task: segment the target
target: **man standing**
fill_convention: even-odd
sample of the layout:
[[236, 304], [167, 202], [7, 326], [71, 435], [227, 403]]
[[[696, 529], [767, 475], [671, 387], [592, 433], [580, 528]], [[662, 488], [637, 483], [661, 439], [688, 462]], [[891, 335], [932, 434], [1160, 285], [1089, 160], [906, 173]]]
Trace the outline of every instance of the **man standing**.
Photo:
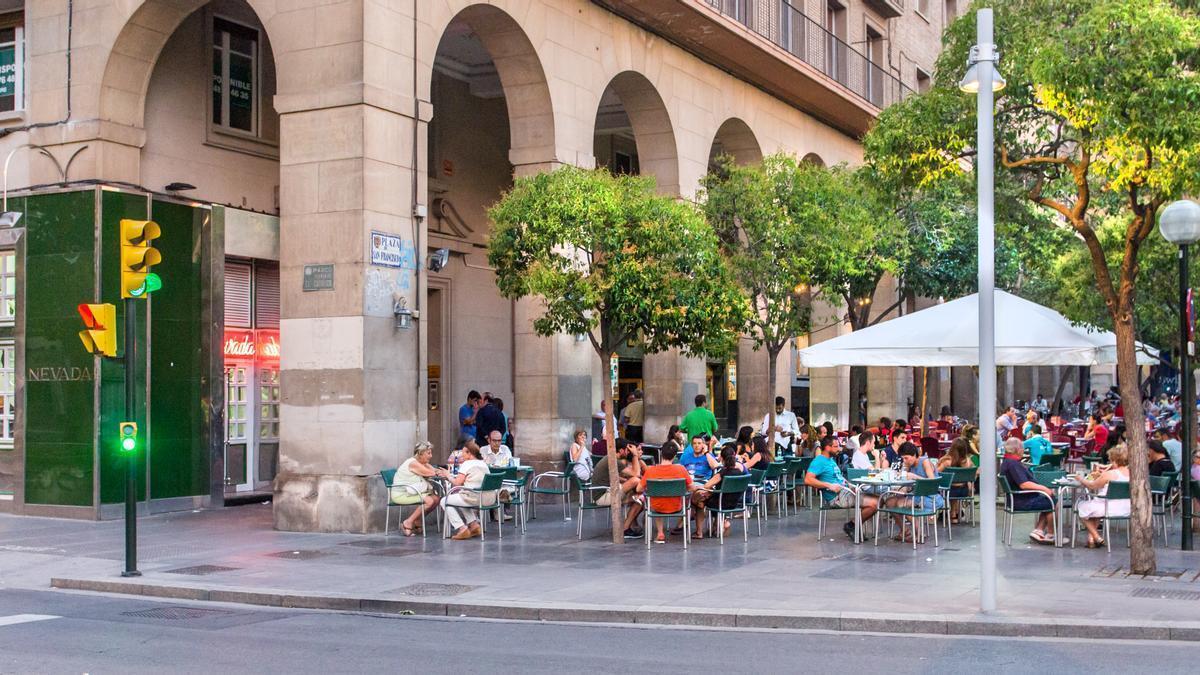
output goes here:
[[1005, 442], [1012, 430], [1017, 427], [1017, 414], [1014, 407], [1008, 406], [1002, 414], [997, 418], [995, 427], [997, 439], [997, 447], [1003, 447]]
[[[775, 425], [774, 430], [777, 452], [790, 453], [792, 443], [794, 438], [799, 434], [800, 430], [797, 417], [793, 411], [785, 409], [785, 398], [778, 395], [775, 399]], [[761, 433], [767, 436], [770, 417], [769, 412], [764, 418], [761, 428]]]
[[622, 412], [622, 422], [625, 427], [625, 436], [629, 441], [639, 444], [644, 443], [644, 393], [640, 388], [632, 393], [634, 400], [627, 405]]
[[704, 434], [714, 438], [717, 434], [718, 429], [716, 419], [712, 412], [705, 407], [707, 400], [706, 395], [699, 394], [694, 398], [695, 408], [684, 417], [679, 426], [688, 438], [692, 438], [699, 434]]
[[467, 397], [467, 402], [459, 408], [460, 438], [476, 439], [476, 417], [480, 406], [481, 396], [478, 391], [471, 390]]
[[476, 414], [476, 443], [481, 447], [487, 444], [487, 440], [492, 431], [499, 431], [501, 439], [507, 432], [504, 414], [496, 404], [496, 400], [489, 397], [484, 399], [484, 404]]

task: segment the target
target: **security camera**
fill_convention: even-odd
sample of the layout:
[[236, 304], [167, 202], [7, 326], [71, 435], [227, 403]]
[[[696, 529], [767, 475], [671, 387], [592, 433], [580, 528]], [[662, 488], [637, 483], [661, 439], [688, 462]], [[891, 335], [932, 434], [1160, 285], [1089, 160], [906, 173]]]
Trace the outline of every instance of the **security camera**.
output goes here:
[[446, 267], [446, 263], [450, 263], [450, 249], [438, 249], [437, 251], [433, 251], [430, 256], [430, 271], [442, 271], [442, 268]]

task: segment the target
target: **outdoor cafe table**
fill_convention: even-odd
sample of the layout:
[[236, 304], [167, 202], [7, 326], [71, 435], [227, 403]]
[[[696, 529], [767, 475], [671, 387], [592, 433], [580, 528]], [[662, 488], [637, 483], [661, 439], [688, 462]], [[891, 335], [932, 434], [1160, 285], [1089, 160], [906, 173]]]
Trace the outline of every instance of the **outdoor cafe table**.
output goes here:
[[[856, 529], [855, 544], [862, 544], [864, 531], [861, 513], [861, 503], [862, 487], [871, 486], [891, 488], [900, 487], [910, 487], [916, 484], [913, 478], [900, 478], [884, 479], [877, 477], [850, 478], [849, 482], [858, 487], [855, 491], [855, 515]], [[883, 491], [878, 491], [881, 497]]]
[[1066, 516], [1065, 497], [1068, 493], [1072, 493], [1072, 506], [1079, 501], [1080, 492], [1089, 492], [1075, 476], [1069, 475], [1053, 481], [1057, 495], [1055, 507], [1057, 518], [1055, 537], [1055, 546], [1061, 548], [1065, 543], [1065, 520]]

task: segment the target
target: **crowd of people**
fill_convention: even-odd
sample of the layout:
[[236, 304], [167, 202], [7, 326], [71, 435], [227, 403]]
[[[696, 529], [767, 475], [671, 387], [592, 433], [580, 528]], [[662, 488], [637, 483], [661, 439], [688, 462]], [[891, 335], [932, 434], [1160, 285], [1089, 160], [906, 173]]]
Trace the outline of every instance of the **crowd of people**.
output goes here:
[[[767, 413], [758, 428], [743, 425], [733, 439], [720, 440], [718, 424], [703, 395], [695, 396], [694, 407], [669, 431], [660, 446], [644, 446], [645, 411], [643, 391], [634, 390], [619, 415], [621, 435], [615, 441], [619, 506], [611, 503], [612, 495], [606, 492], [597, 500], [600, 506], [618, 506], [624, 510], [624, 534], [628, 539], [646, 536], [641, 522], [647, 505], [645, 494], [648, 479], [684, 479], [694, 523], [691, 537], [702, 539], [708, 509], [739, 509], [748, 495], [720, 492], [723, 478], [744, 475], [790, 456], [811, 457], [802, 485], [816, 492], [828, 508], [861, 509], [861, 522], [869, 521], [880, 507], [909, 508], [913, 498], [900, 493], [883, 495], [846, 479], [848, 470], [904, 472], [916, 478], [937, 478], [950, 468], [979, 468], [981, 430], [956, 418], [948, 407], [926, 425], [942, 441], [935, 452], [917, 437], [925, 431], [919, 418], [906, 421], [880, 417], [874, 425], [857, 424], [839, 434], [828, 420], [814, 427], [788, 409], [784, 397], [776, 397], [774, 415]], [[1050, 414], [1050, 406], [1041, 395], [1019, 410], [1010, 405], [996, 418], [994, 431], [1001, 459], [999, 471], [1014, 492], [1010, 508], [1039, 514], [1029, 539], [1041, 543], [1054, 542], [1054, 490], [1036, 479], [1033, 470], [1056, 454], [1053, 441], [1069, 431], [1094, 461], [1094, 470], [1077, 478], [1093, 495], [1104, 496], [1110, 483], [1130, 480], [1120, 400], [1099, 399], [1094, 392], [1077, 402], [1088, 411], [1087, 421], [1070, 423]], [[459, 410], [460, 437], [443, 468], [432, 464], [432, 446], [423, 442], [396, 471], [391, 501], [418, 507], [400, 524], [404, 535], [420, 534], [426, 512], [442, 507], [455, 540], [480, 536], [477, 510], [483, 478], [494, 468], [516, 466], [511, 425], [500, 398], [472, 390]], [[1169, 422], [1178, 415], [1178, 402], [1166, 397], [1143, 402], [1149, 419], [1153, 420], [1149, 472], [1153, 476], [1183, 473], [1200, 481], [1200, 453], [1195, 453], [1188, 468], [1183, 466], [1183, 448]], [[583, 485], [610, 486], [610, 464], [592, 458], [607, 453], [608, 444], [603, 434], [589, 443], [589, 434], [581, 428], [574, 433], [565, 454], [571, 475]], [[1105, 545], [1099, 529], [1102, 516], [1128, 514], [1129, 500], [1101, 500], [1093, 497], [1076, 505], [1079, 518], [1088, 532], [1088, 547]], [[656, 512], [679, 512], [683, 505], [679, 498], [655, 497], [651, 505]], [[658, 519], [654, 541], [661, 542], [684, 529], [681, 521], [669, 529]], [[956, 484], [946, 496], [954, 500], [969, 499], [973, 486]], [[946, 505], [941, 492], [918, 504], [922, 508], [941, 511]], [[429, 482], [443, 480], [449, 489], [439, 498]], [[843, 526], [847, 536], [856, 537], [854, 517]], [[956, 507], [948, 516], [956, 522], [962, 515]], [[512, 518], [502, 507], [498, 518]]]

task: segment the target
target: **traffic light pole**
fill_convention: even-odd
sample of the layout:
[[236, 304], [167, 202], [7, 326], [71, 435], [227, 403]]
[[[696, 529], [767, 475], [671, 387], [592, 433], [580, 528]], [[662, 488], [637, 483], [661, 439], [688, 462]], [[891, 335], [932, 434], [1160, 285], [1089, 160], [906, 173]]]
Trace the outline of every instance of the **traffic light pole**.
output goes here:
[[[142, 575], [137, 568], [137, 522], [136, 513], [137, 491], [137, 448], [132, 451], [119, 453], [127, 456], [127, 476], [125, 502], [125, 568], [122, 577], [133, 577]], [[135, 419], [135, 404], [136, 323], [135, 316], [136, 300], [127, 297], [124, 301], [124, 319], [125, 325], [124, 336], [125, 350], [123, 359], [125, 380], [125, 420], [131, 421]]]

